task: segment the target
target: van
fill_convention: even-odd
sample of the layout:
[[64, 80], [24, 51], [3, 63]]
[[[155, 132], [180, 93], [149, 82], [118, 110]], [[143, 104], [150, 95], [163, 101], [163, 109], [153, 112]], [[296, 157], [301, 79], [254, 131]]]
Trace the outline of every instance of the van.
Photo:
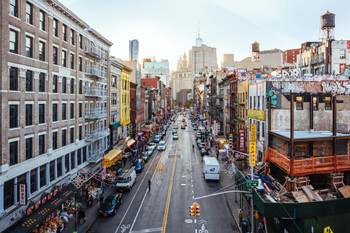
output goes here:
[[122, 171], [118, 177], [117, 176], [116, 183], [117, 191], [127, 191], [131, 190], [131, 189], [134, 184], [136, 180], [136, 176], [135, 167], [131, 167]]
[[216, 158], [214, 157], [204, 156], [203, 161], [203, 174], [205, 179], [208, 180], [219, 180], [220, 178], [220, 167], [218, 162]]

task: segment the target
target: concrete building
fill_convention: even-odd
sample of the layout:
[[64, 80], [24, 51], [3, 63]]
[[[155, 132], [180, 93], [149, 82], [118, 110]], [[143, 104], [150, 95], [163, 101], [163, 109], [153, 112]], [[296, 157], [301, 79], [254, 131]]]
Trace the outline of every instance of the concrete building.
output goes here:
[[223, 68], [232, 67], [234, 64], [234, 54], [223, 54], [223, 57], [221, 67]]
[[142, 78], [153, 78], [157, 76], [161, 78], [160, 79], [166, 87], [169, 87], [169, 64], [168, 60], [164, 59], [159, 62], [154, 61], [150, 62], [144, 62], [144, 66]]
[[183, 56], [179, 58], [176, 71], [173, 71], [171, 75], [172, 86], [172, 98], [175, 99], [180, 100], [176, 98], [178, 94], [182, 89], [193, 89], [193, 76], [187, 60], [187, 59], [185, 52]]
[[138, 61], [139, 49], [139, 41], [135, 39], [134, 40], [130, 40], [129, 43], [129, 60], [132, 61]]
[[190, 51], [191, 55], [189, 60], [191, 64], [191, 68], [192, 72], [193, 75], [202, 73], [205, 68], [208, 71], [213, 71], [217, 69], [217, 57], [216, 48], [207, 46], [208, 45], [203, 44], [203, 40], [199, 36], [196, 40], [196, 46], [192, 46], [192, 48]]
[[110, 148], [114, 147], [122, 137], [122, 123], [120, 122], [121, 112], [121, 72], [124, 67], [118, 59], [111, 57], [110, 60], [110, 76], [108, 88], [109, 98], [110, 99], [109, 104], [109, 116], [110, 138]]
[[248, 148], [247, 150], [248, 144], [248, 117], [247, 119], [248, 111], [248, 91], [249, 93], [248, 84], [248, 80], [238, 80], [237, 91], [238, 106], [237, 111], [237, 117], [235, 118], [238, 122], [236, 132], [240, 130], [244, 130], [246, 136], [245, 139], [245, 146], [244, 150], [239, 150], [243, 152], [248, 152]]
[[[1, 88], [0, 97], [3, 105], [0, 113], [1, 117], [1, 132], [0, 187], [0, 200], [1, 232], [12, 225], [19, 226], [15, 224], [24, 214], [31, 203], [37, 203], [43, 195], [47, 195], [55, 187], [60, 187], [69, 183], [69, 179], [75, 176], [77, 171], [90, 164], [101, 160], [108, 144], [107, 88], [109, 51], [112, 43], [101, 35], [62, 4], [56, 0], [46, 1], [30, 0], [26, 1], [13, 1], [5, 0], [1, 3], [1, 54], [0, 59], [1, 77]], [[25, 202], [20, 204], [19, 184], [25, 184], [26, 198]]]

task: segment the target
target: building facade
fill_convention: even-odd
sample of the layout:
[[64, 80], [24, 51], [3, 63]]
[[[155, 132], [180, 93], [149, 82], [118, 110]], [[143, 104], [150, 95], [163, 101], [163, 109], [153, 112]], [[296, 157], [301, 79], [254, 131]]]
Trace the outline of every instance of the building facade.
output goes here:
[[125, 138], [129, 135], [130, 135], [129, 126], [131, 121], [130, 120], [130, 78], [132, 70], [133, 69], [131, 69], [125, 65], [124, 66], [121, 73], [121, 88], [120, 86], [121, 94], [121, 112], [120, 121], [122, 124], [122, 137]]
[[164, 59], [159, 62], [154, 61], [150, 62], [144, 62], [144, 66], [142, 78], [153, 78], [157, 76], [161, 78], [160, 79], [166, 87], [169, 87], [169, 74], [170, 76], [169, 68], [169, 64], [168, 60]]
[[217, 69], [217, 57], [216, 48], [208, 46], [204, 44], [202, 38], [197, 38], [196, 41], [196, 46], [192, 46], [190, 59], [192, 73], [193, 75], [202, 73], [205, 68], [208, 71], [213, 71]]
[[193, 89], [193, 76], [187, 60], [186, 54], [184, 54], [182, 58], [181, 55], [178, 61], [178, 62], [176, 71], [173, 71], [171, 75], [172, 85], [172, 98], [177, 100], [180, 101], [177, 97], [178, 93], [183, 89]]
[[245, 148], [243, 152], [247, 152], [248, 140], [248, 134], [249, 136], [248, 127], [248, 117], [247, 119], [248, 111], [248, 90], [249, 92], [248, 85], [248, 81], [246, 80], [240, 80], [238, 81], [237, 90], [237, 97], [238, 101], [237, 116], [236, 118], [237, 122], [237, 127], [236, 131], [238, 132], [240, 130], [244, 130], [246, 136], [245, 139]]
[[284, 66], [291, 65], [296, 65], [297, 61], [297, 55], [300, 54], [300, 48], [296, 48], [298, 49], [291, 49], [283, 51], [283, 62]]
[[26, 1], [6, 1], [1, 1], [1, 48], [1, 90], [0, 97], [3, 104], [1, 112], [1, 152], [2, 156], [0, 162], [0, 214], [2, 221], [0, 232], [12, 225], [23, 216], [27, 206], [19, 204], [19, 184], [26, 184], [27, 202], [37, 202], [43, 194], [50, 192], [53, 188], [69, 182], [70, 178], [75, 176], [78, 170], [92, 163], [100, 161], [107, 146], [109, 132], [107, 128], [107, 80], [109, 53], [112, 43], [97, 32], [59, 2], [55, 0], [49, 1], [30, 0]]
[[129, 43], [129, 60], [132, 61], [138, 61], [139, 47], [139, 41], [135, 39], [134, 40], [130, 40]]

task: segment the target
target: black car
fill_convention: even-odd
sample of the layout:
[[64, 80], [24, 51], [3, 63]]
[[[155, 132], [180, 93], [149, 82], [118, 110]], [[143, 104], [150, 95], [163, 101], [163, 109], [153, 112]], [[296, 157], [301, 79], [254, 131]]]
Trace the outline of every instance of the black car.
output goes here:
[[206, 148], [206, 144], [202, 142], [203, 143], [199, 143], [198, 146], [199, 149]]
[[203, 147], [200, 151], [200, 153], [203, 157], [205, 155], [209, 155], [208, 151], [204, 148]]
[[122, 193], [115, 193], [117, 194], [112, 194], [105, 199], [100, 208], [100, 214], [104, 216], [107, 216], [116, 214], [117, 210], [122, 203]]

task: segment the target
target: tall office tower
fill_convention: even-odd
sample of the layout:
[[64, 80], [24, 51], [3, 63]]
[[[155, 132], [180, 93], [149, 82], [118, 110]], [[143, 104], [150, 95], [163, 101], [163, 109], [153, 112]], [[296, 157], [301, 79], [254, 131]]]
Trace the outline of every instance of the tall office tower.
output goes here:
[[132, 61], [136, 61], [138, 60], [139, 48], [139, 41], [135, 39], [134, 40], [130, 40], [129, 43], [129, 60]]

